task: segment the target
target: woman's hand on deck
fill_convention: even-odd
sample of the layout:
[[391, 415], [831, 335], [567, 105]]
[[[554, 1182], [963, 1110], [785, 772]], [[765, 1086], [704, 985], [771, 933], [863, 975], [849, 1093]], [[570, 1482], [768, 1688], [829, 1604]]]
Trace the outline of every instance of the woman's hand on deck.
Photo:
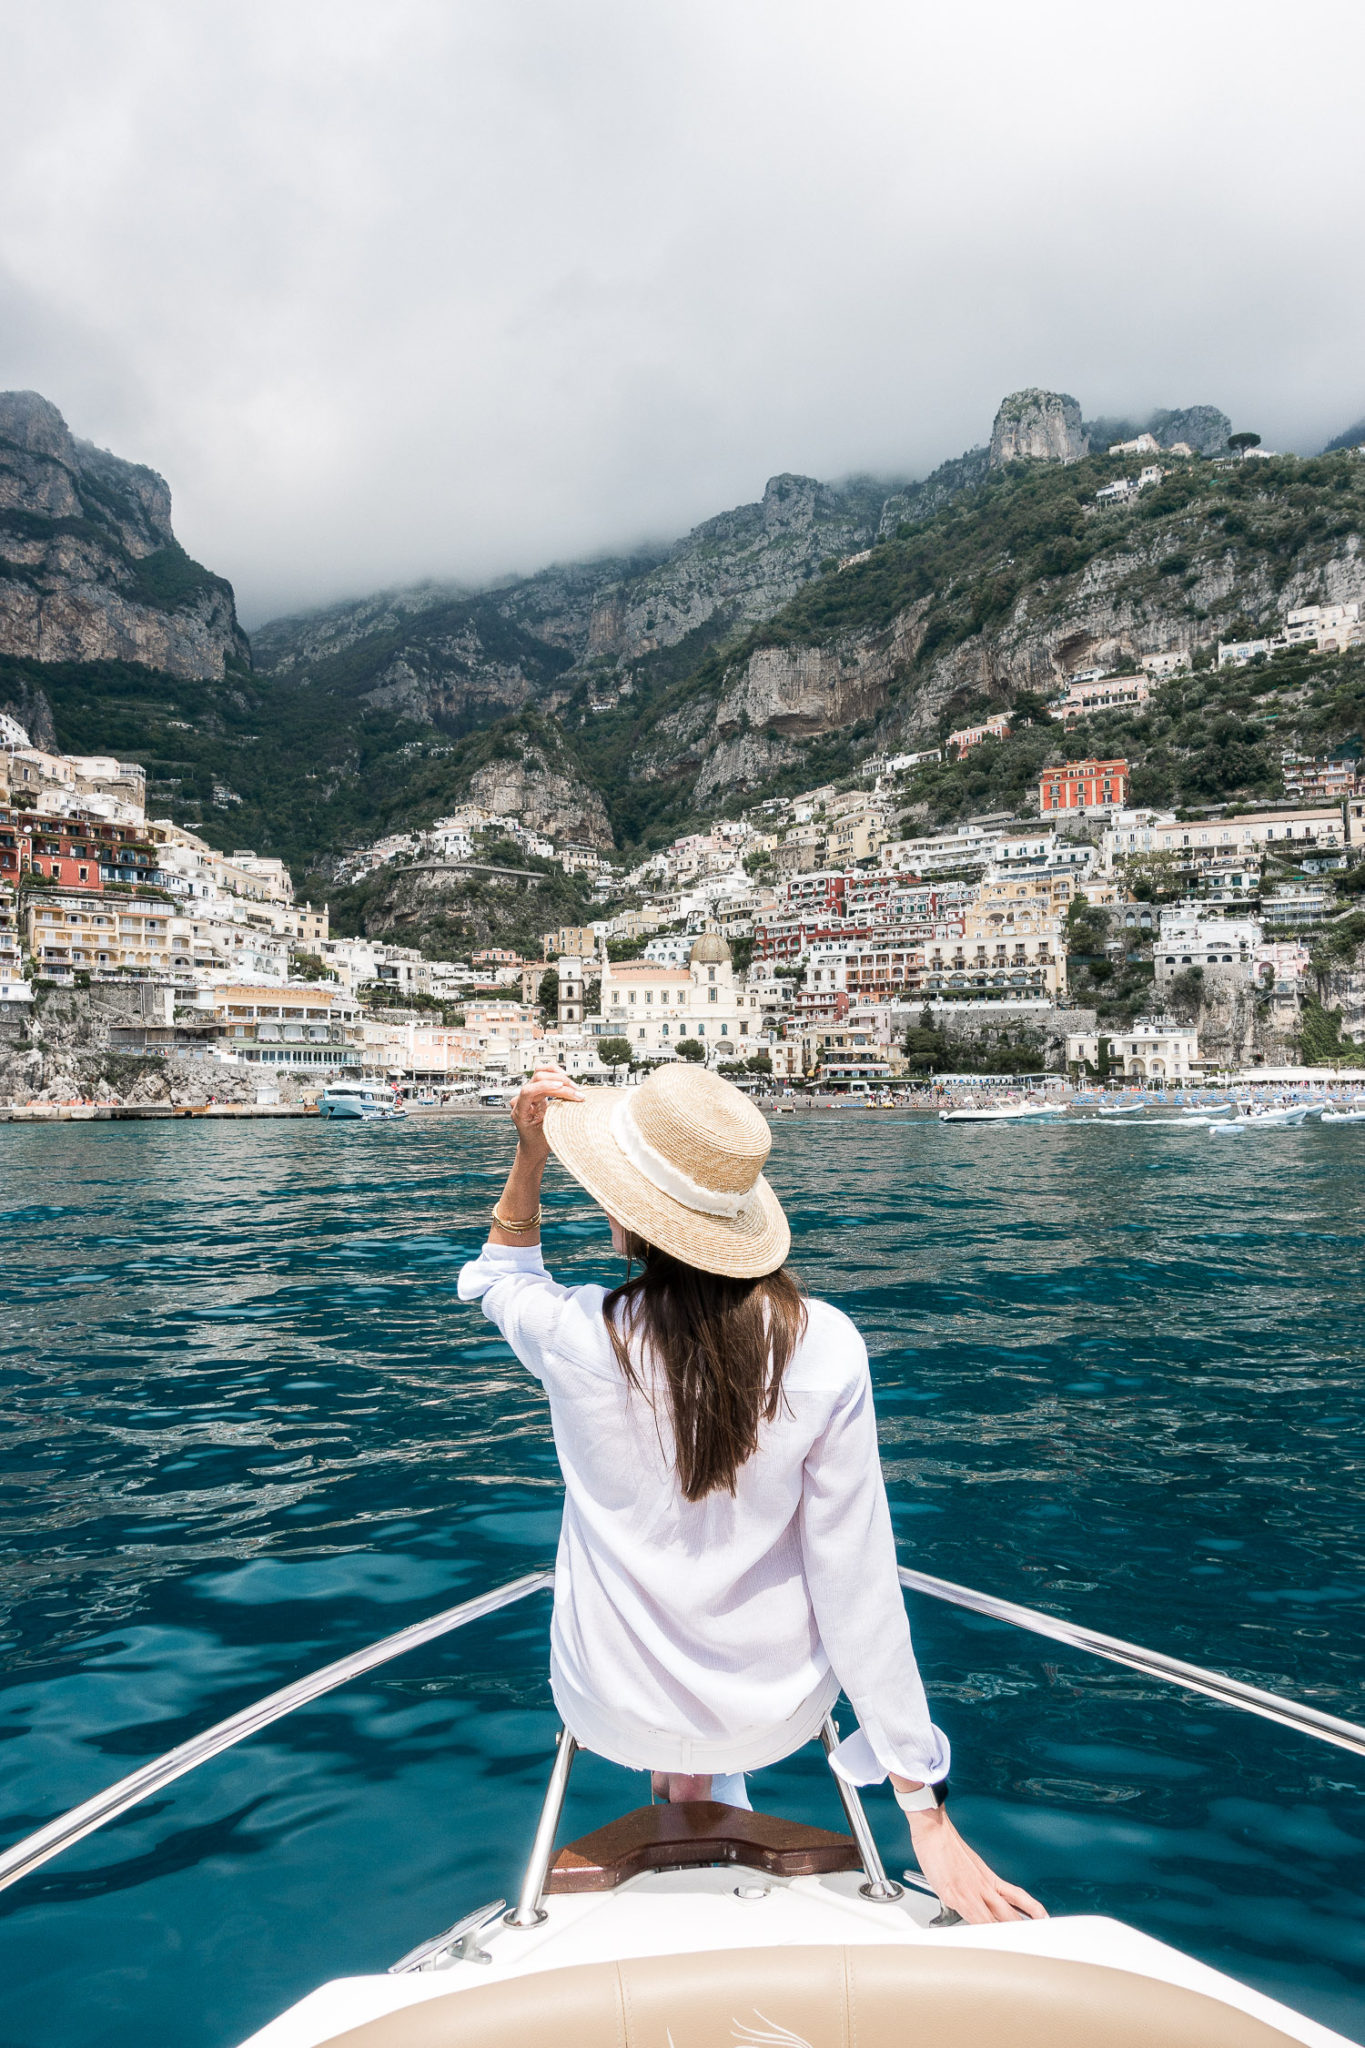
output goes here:
[[1012, 1921], [1016, 1918], [1047, 1918], [1046, 1910], [1024, 1890], [999, 1878], [957, 1831], [945, 1808], [907, 1814], [915, 1856], [922, 1872], [945, 1908], [957, 1913], [963, 1921], [972, 1924]]
[[545, 1162], [549, 1150], [543, 1127], [547, 1103], [554, 1099], [582, 1101], [582, 1093], [562, 1070], [557, 1068], [537, 1068], [530, 1081], [521, 1088], [510, 1104], [510, 1113], [518, 1134], [519, 1146], [531, 1161]]

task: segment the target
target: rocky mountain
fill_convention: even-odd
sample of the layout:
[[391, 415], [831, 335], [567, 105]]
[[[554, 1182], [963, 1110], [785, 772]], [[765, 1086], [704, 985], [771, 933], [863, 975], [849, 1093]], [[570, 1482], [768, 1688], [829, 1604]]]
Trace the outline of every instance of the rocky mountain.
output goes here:
[[1006, 397], [996, 415], [989, 448], [989, 467], [996, 470], [1015, 460], [1075, 462], [1089, 452], [1089, 441], [1083, 427], [1079, 403], [1069, 395], [1029, 388]]
[[1365, 446], [1365, 418], [1361, 418], [1351, 427], [1328, 442], [1322, 452], [1329, 453], [1338, 450]]
[[580, 761], [565, 745], [560, 733], [550, 722], [525, 719], [501, 736], [483, 765], [470, 771], [469, 798], [495, 815], [516, 817], [529, 829], [559, 843], [577, 843], [608, 852], [614, 843], [607, 807], [600, 792], [585, 782]]
[[[1113, 501], [1096, 494], [1120, 477], [1135, 482], [1145, 459], [1108, 456], [1109, 439], [1132, 439], [1139, 422], [1083, 419], [1076, 399], [1031, 388], [1003, 402], [989, 440], [912, 485], [774, 477], [759, 501], [718, 516], [668, 548], [556, 567], [479, 592], [428, 583], [272, 623], [257, 635], [254, 673], [225, 648], [219, 668], [205, 675], [128, 659], [40, 659], [30, 632], [23, 657], [0, 650], [0, 703], [51, 700], [53, 733], [63, 746], [145, 759], [152, 804], [218, 839], [284, 854], [300, 873], [322, 874], [339, 851], [395, 828], [424, 824], [470, 795], [556, 836], [630, 849], [680, 829], [697, 814], [852, 770], [873, 749], [931, 744], [981, 712], [1043, 697], [1077, 670], [1168, 649], [1202, 654], [1218, 639], [1270, 626], [1294, 603], [1365, 597], [1365, 466], [1348, 453], [1244, 462], [1171, 458], [1164, 481]], [[164, 485], [107, 457], [19, 449], [16, 430], [59, 447], [60, 418], [33, 399], [4, 451], [15, 518], [73, 523], [125, 580], [171, 549]], [[1216, 760], [1199, 752], [1233, 682], [1215, 677], [1199, 707], [1122, 737], [1124, 746], [1177, 762], [1165, 782], [1208, 795], [1267, 791], [1269, 743], [1223, 744]], [[936, 816], [1019, 799], [1036, 765], [1028, 748], [1055, 744], [1039, 725], [989, 766], [1000, 787], [976, 788], [991, 748], [924, 794]], [[1211, 406], [1157, 413], [1141, 424], [1163, 441], [1223, 450], [1229, 421]], [[89, 508], [122, 490], [120, 523]]]
[[[638, 834], [672, 822], [686, 804], [711, 806], [851, 770], [865, 752], [937, 745], [950, 728], [1025, 700], [1049, 697], [1081, 668], [1138, 662], [1143, 654], [1181, 650], [1202, 665], [1218, 639], [1273, 630], [1288, 609], [1314, 602], [1365, 601], [1365, 466], [1343, 455], [1243, 463], [1176, 460], [1162, 483], [1113, 502], [1095, 495], [1118, 475], [1135, 476], [1143, 460], [1090, 455], [1067, 463], [1012, 460], [924, 523], [899, 528], [862, 560], [809, 586], [788, 606], [650, 698], [643, 669], [639, 699], [613, 731], [605, 719], [580, 744], [608, 777], [630, 772], [632, 787], [612, 808]], [[1236, 741], [1236, 718], [1243, 714], [1236, 674], [1215, 674], [1198, 703], [1158, 735], [1152, 714], [1119, 737], [1138, 758], [1154, 744], [1175, 764], [1152, 778], [1155, 800], [1185, 788], [1192, 797], [1272, 794], [1279, 786], [1278, 759], [1258, 726], [1247, 746]], [[1026, 746], [1000, 750], [1001, 786], [979, 789], [972, 779], [998, 752], [984, 749], [969, 775], [950, 774], [931, 794], [942, 815], [1020, 801], [1055, 739], [1038, 726]], [[1316, 715], [1310, 694], [1280, 711], [1286, 743]], [[1343, 720], [1362, 718], [1345, 685]], [[1349, 735], [1350, 725], [1323, 731], [1334, 742]]]
[[1119, 417], [1100, 418], [1084, 424], [1091, 451], [1101, 454], [1114, 444], [1135, 439], [1144, 432], [1151, 434], [1164, 450], [1184, 443], [1195, 455], [1210, 458], [1225, 454], [1232, 427], [1229, 417], [1214, 406], [1201, 405], [1175, 411], [1159, 410], [1142, 420]]
[[0, 392], [0, 653], [48, 663], [129, 662], [190, 679], [221, 678], [229, 664], [248, 666], [250, 649], [236, 622], [231, 586], [193, 562], [174, 538], [169, 487], [159, 474], [74, 438], [56, 407], [35, 392]]
[[554, 710], [586, 676], [610, 690], [617, 666], [697, 636], [708, 642], [778, 611], [828, 561], [862, 549], [874, 540], [887, 495], [887, 485], [862, 478], [836, 487], [792, 474], [770, 478], [761, 500], [717, 516], [665, 550], [553, 568], [481, 593], [428, 584], [269, 623], [253, 636], [257, 670], [302, 684], [344, 690], [366, 707], [392, 709], [456, 733], [532, 702]]
[[[640, 664], [677, 680], [696, 668], [716, 647], [774, 616], [824, 574], [926, 522], [1012, 462], [1072, 464], [1088, 454], [1088, 434], [1075, 398], [1034, 388], [1007, 396], [995, 417], [990, 442], [944, 464], [920, 482], [895, 486], [871, 477], [830, 484], [790, 473], [770, 478], [761, 499], [710, 519], [665, 549], [556, 567], [479, 593], [430, 583], [272, 622], [253, 636], [258, 672], [348, 696], [364, 708], [392, 710], [456, 735], [523, 706], [567, 714], [569, 725], [644, 694]], [[1211, 407], [1197, 407], [1153, 416], [1165, 439], [1222, 448], [1229, 422]], [[831, 699], [818, 722], [823, 731], [843, 716]]]

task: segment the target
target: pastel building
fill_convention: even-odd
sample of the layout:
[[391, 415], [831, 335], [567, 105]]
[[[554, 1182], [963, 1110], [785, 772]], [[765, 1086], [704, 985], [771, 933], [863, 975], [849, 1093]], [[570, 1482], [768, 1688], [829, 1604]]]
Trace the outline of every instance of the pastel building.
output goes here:
[[1118, 1067], [1126, 1079], [1150, 1081], [1160, 1086], [1170, 1081], [1184, 1086], [1199, 1076], [1200, 1064], [1197, 1033], [1193, 1028], [1163, 1017], [1136, 1020], [1111, 1036], [1096, 1033], [1067, 1035], [1067, 1066], [1098, 1067], [1101, 1036], [1105, 1039], [1111, 1069]]
[[718, 933], [705, 933], [693, 943], [686, 967], [645, 959], [603, 964], [600, 1013], [587, 1021], [587, 1031], [596, 1038], [620, 1037], [628, 1040], [636, 1056], [667, 1057], [675, 1054], [679, 1040], [697, 1040], [705, 1046], [708, 1058], [736, 1058], [755, 1051], [761, 1023], [759, 994], [736, 980], [729, 946]]

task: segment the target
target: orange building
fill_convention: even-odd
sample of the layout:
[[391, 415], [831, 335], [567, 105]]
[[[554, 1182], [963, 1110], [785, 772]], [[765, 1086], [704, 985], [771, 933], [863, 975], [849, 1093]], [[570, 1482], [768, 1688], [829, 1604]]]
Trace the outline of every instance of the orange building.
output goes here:
[[1041, 814], [1105, 812], [1124, 807], [1127, 800], [1129, 769], [1126, 761], [1089, 759], [1046, 769], [1040, 774], [1039, 805]]

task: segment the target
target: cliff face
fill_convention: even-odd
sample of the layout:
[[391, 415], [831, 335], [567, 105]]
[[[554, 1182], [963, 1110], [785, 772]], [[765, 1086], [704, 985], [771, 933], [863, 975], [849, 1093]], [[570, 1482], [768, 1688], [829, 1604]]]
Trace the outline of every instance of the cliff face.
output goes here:
[[606, 808], [599, 793], [584, 782], [567, 761], [529, 743], [519, 758], [496, 759], [474, 773], [470, 782], [470, 799], [498, 815], [518, 817], [527, 828], [557, 841], [583, 844], [605, 851], [614, 844]]
[[425, 585], [270, 623], [254, 636], [255, 663], [264, 672], [302, 682], [344, 686], [366, 703], [446, 726], [485, 720], [534, 700], [554, 709], [584, 673], [596, 677], [704, 630], [712, 637], [770, 617], [818, 573], [822, 562], [858, 551], [875, 539], [887, 487], [867, 479], [836, 487], [793, 474], [770, 478], [760, 501], [720, 514], [663, 551], [553, 568], [476, 595], [450, 586]]
[[728, 673], [721, 703], [703, 720], [693, 714], [694, 742], [702, 741], [696, 797], [703, 805], [725, 797], [733, 787], [749, 787], [801, 758], [800, 743], [874, 721], [884, 711], [894, 680], [908, 672], [923, 639], [926, 602], [899, 614], [885, 631], [844, 635], [827, 647], [759, 647], [739, 670]]
[[875, 536], [887, 494], [885, 486], [869, 481], [835, 488], [804, 476], [784, 474], [769, 479], [760, 502], [737, 508], [703, 524], [678, 543], [658, 566], [601, 593], [594, 620], [592, 652], [632, 658], [675, 644], [699, 628], [717, 623], [732, 627], [764, 620], [792, 598], [828, 557], [838, 558], [866, 547]]
[[1032, 387], [1009, 395], [1000, 405], [993, 425], [988, 464], [995, 470], [1014, 460], [1072, 462], [1082, 459], [1089, 451], [1089, 442], [1082, 423], [1080, 406], [1073, 397]]
[[897, 711], [893, 736], [914, 739], [931, 734], [944, 707], [956, 696], [1012, 697], [1022, 690], [1048, 695], [1078, 671], [1154, 652], [1180, 651], [1189, 654], [1219, 637], [1233, 638], [1243, 617], [1275, 616], [1303, 604], [1365, 601], [1365, 546], [1359, 533], [1345, 535], [1321, 557], [1288, 574], [1271, 559], [1248, 564], [1230, 548], [1192, 567], [1178, 588], [1160, 574], [1162, 561], [1170, 559], [1171, 534], [1138, 532], [1131, 544], [1098, 557], [1072, 583], [1028, 588], [999, 628], [969, 637], [926, 665], [910, 701]]
[[56, 407], [34, 392], [0, 393], [0, 653], [46, 662], [124, 660], [188, 679], [222, 678], [227, 661], [249, 663], [249, 646], [237, 625], [231, 586], [191, 561], [174, 539], [169, 486], [155, 473], [73, 438]]

